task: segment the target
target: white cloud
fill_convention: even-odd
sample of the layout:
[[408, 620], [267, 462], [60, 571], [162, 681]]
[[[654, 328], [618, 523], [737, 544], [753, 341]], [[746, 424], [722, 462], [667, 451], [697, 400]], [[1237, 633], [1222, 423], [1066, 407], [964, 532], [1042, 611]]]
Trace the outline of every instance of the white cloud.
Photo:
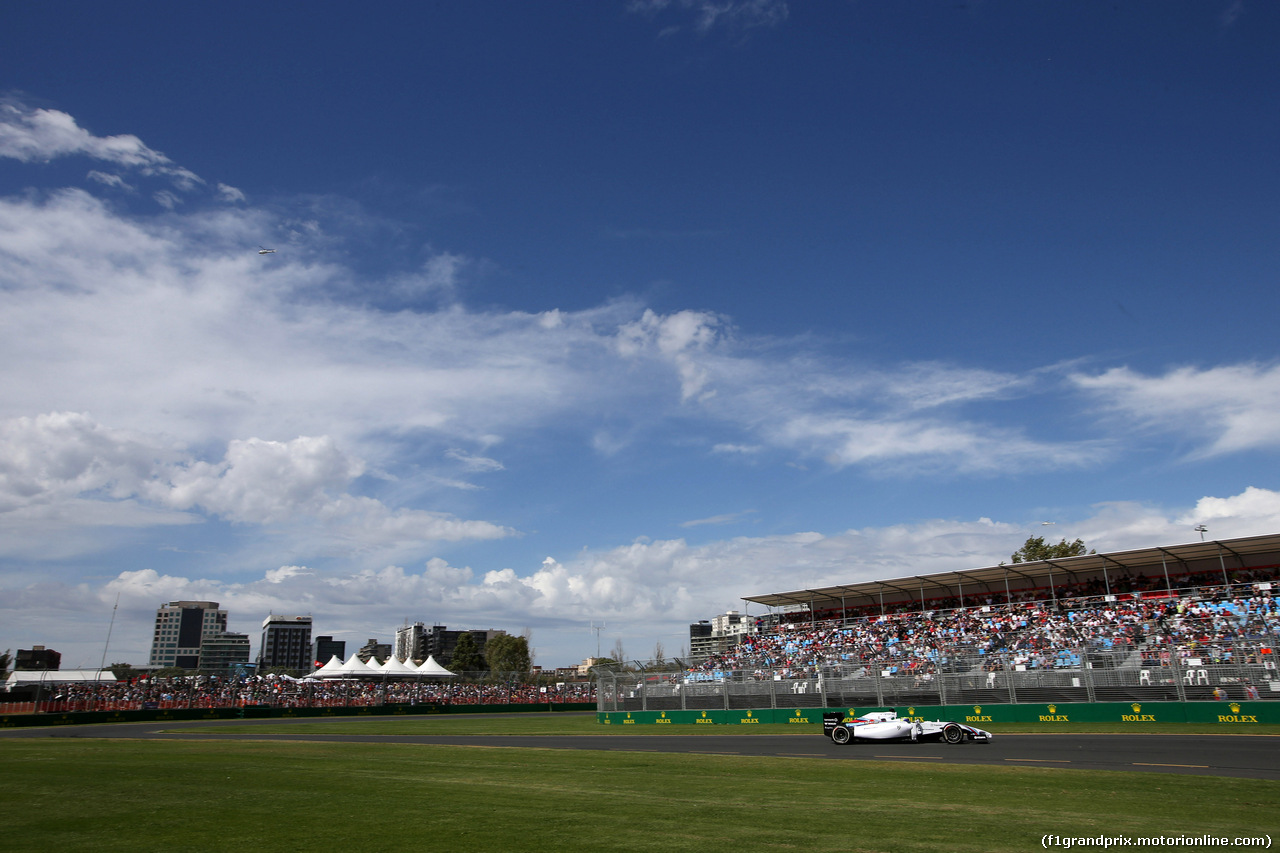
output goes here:
[[[627, 6], [630, 11], [647, 15], [651, 17], [669, 10], [681, 11], [693, 15], [692, 27], [698, 34], [705, 34], [718, 27], [724, 27], [735, 33], [762, 27], [769, 28], [779, 26], [789, 18], [789, 6], [785, 0], [631, 0]], [[672, 25], [663, 29], [664, 36], [683, 29], [684, 25]]]
[[445, 454], [446, 458], [459, 462], [466, 471], [479, 473], [500, 471], [504, 470], [504, 465], [497, 460], [487, 457], [467, 453], [459, 449], [449, 449]]
[[246, 196], [241, 190], [223, 183], [216, 184], [216, 193], [218, 198], [223, 201], [233, 203], [246, 201]]
[[45, 505], [96, 493], [108, 498], [129, 498], [137, 495], [144, 483], [155, 477], [160, 466], [178, 457], [172, 448], [161, 447], [137, 434], [107, 428], [80, 413], [50, 413], [31, 418], [21, 417], [0, 422], [0, 513], [13, 511], [20, 508]]
[[[79, 413], [55, 413], [0, 422], [0, 528], [23, 528], [38, 522], [43, 529], [172, 524], [179, 520], [166, 515], [163, 510], [196, 511], [241, 524], [303, 527], [314, 539], [328, 539], [379, 548], [501, 538], [514, 531], [486, 521], [463, 520], [446, 513], [389, 507], [376, 499], [350, 494], [351, 483], [364, 472], [364, 463], [345, 454], [331, 437], [300, 437], [284, 443], [259, 439], [232, 440], [223, 458], [209, 463], [143, 435], [110, 429]], [[4, 542], [0, 551], [21, 543]]]
[[1280, 377], [1280, 365], [1240, 364], [1201, 369], [1186, 367], [1174, 369], [1160, 376], [1147, 376], [1125, 367], [1114, 368], [1097, 375], [1076, 374], [1072, 378], [1075, 384], [1125, 421], [1154, 433], [1160, 432], [1189, 437], [1204, 442], [1195, 455], [1213, 456], [1250, 450], [1280, 448]]
[[87, 173], [87, 177], [93, 181], [108, 187], [122, 190], [127, 192], [131, 192], [135, 189], [130, 185], [119, 175], [106, 173], [96, 170], [92, 170]]
[[722, 514], [705, 518], [692, 520], [681, 522], [679, 526], [683, 528], [689, 528], [701, 526], [716, 525], [722, 525], [735, 523], [741, 520], [745, 517], [754, 513], [754, 509], [740, 512]]
[[675, 368], [680, 378], [682, 400], [707, 399], [715, 393], [713, 389], [706, 389], [709, 377], [707, 370], [697, 357], [698, 353], [704, 352], [717, 341], [720, 323], [717, 318], [704, 312], [682, 311], [666, 316], [661, 316], [647, 309], [638, 321], [623, 325], [617, 332], [617, 350], [625, 359], [643, 356], [656, 357], [669, 361]]
[[224, 459], [216, 464], [193, 462], [175, 471], [169, 481], [151, 490], [151, 496], [161, 502], [179, 509], [188, 509], [197, 505], [215, 514], [240, 522], [251, 521], [269, 524], [289, 519], [300, 513], [314, 515], [327, 511], [332, 503], [332, 493], [343, 489], [364, 470], [362, 464], [346, 457], [330, 437], [301, 437], [286, 443], [253, 439], [232, 441]]
[[[248, 436], [282, 442], [300, 435], [328, 435], [381, 468], [387, 460], [387, 436], [415, 434], [441, 443], [440, 452], [540, 426], [578, 424], [584, 439], [605, 455], [623, 451], [663, 423], [727, 425], [746, 440], [733, 447], [770, 447], [839, 467], [865, 466], [902, 474], [915, 470], [1002, 471], [1054, 470], [1092, 464], [1104, 457], [1105, 445], [1091, 440], [1048, 441], [961, 415], [961, 408], [1043, 393], [1028, 377], [936, 364], [879, 368], [799, 350], [795, 343], [739, 339], [722, 318], [706, 312], [680, 311], [664, 316], [626, 301], [577, 312], [473, 312], [453, 303], [437, 310], [388, 311], [326, 298], [326, 294], [379, 289], [349, 269], [320, 260], [325, 231], [297, 232], [290, 253], [263, 258], [255, 248], [271, 225], [260, 212], [228, 208], [138, 220], [124, 218], [83, 191], [67, 190], [42, 198], [0, 198], [0, 359], [30, 367], [13, 377], [0, 404], [0, 417], [29, 416], [53, 410], [92, 411], [103, 424], [167, 435], [186, 444], [224, 443]], [[450, 288], [461, 258], [440, 254], [426, 277]]]
[[56, 158], [78, 155], [137, 170], [142, 174], [166, 176], [179, 189], [189, 190], [204, 182], [198, 176], [145, 145], [138, 137], [128, 134], [100, 138], [80, 127], [72, 116], [57, 110], [31, 108], [13, 99], [0, 100], [0, 157], [8, 157], [24, 162], [46, 162]]
[[1220, 538], [1218, 527], [1224, 523], [1228, 530], [1235, 529], [1244, 524], [1261, 532], [1278, 530], [1275, 521], [1280, 518], [1280, 493], [1265, 489], [1250, 486], [1241, 494], [1225, 498], [1205, 497], [1198, 501], [1194, 509], [1180, 517], [1179, 523], [1189, 527], [1199, 524], [1209, 526], [1214, 538]]

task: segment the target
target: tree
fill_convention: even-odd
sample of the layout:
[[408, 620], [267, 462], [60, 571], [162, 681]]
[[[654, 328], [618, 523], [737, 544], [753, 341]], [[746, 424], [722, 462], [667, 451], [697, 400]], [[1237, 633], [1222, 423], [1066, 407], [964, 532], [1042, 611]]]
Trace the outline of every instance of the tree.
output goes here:
[[143, 674], [137, 670], [129, 663], [118, 662], [111, 664], [109, 668], [118, 680], [125, 681], [141, 676]]
[[469, 632], [463, 632], [459, 636], [448, 665], [453, 672], [479, 672], [487, 669], [484, 657], [480, 653], [478, 645], [473, 634]]
[[1096, 553], [1093, 549], [1086, 551], [1085, 544], [1081, 538], [1069, 543], [1064, 539], [1056, 544], [1048, 544], [1042, 537], [1028, 537], [1022, 548], [1010, 555], [1013, 563], [1031, 562], [1049, 559], [1070, 557]]
[[12, 654], [10, 649], [0, 655], [0, 678], [7, 677], [9, 669], [12, 663]]
[[665, 651], [661, 641], [656, 641], [652, 658], [654, 662], [660, 664], [665, 662]]
[[626, 655], [622, 639], [617, 637], [611, 655], [614, 660], [620, 662], [620, 663], [626, 660]]
[[527, 638], [501, 634], [488, 641], [485, 651], [489, 670], [495, 673], [529, 673], [531, 666], [531, 660]]

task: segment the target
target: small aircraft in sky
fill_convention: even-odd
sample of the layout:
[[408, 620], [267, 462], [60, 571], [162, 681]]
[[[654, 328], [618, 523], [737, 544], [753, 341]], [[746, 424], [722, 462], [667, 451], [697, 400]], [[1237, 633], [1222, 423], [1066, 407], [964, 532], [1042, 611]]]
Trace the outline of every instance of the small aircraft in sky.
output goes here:
[[276, 249], [268, 249], [264, 247], [260, 246], [258, 254], [263, 255], [267, 254], [276, 253]]

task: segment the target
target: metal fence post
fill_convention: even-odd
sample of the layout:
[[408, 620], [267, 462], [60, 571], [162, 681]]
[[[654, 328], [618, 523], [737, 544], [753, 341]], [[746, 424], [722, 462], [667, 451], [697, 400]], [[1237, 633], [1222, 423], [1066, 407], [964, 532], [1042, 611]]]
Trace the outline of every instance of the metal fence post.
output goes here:
[[1096, 702], [1096, 687], [1093, 675], [1093, 668], [1089, 666], [1089, 662], [1086, 648], [1077, 648], [1075, 652], [1077, 659], [1082, 662], [1081, 670], [1086, 690], [1087, 701], [1091, 703]]
[[1177, 646], [1173, 645], [1170, 652], [1170, 662], [1174, 675], [1175, 687], [1179, 702], [1187, 702], [1182, 668]]

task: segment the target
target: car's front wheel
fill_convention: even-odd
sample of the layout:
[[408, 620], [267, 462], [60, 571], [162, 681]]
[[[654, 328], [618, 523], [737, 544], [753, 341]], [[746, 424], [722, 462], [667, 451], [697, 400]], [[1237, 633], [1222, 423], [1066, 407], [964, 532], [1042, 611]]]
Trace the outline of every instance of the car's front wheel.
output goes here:
[[949, 744], [959, 744], [963, 742], [965, 738], [965, 734], [962, 728], [953, 723], [945, 726], [942, 731], [942, 739]]
[[851, 731], [845, 726], [841, 725], [833, 729], [831, 734], [831, 738], [836, 744], [841, 745], [849, 743], [851, 739]]

